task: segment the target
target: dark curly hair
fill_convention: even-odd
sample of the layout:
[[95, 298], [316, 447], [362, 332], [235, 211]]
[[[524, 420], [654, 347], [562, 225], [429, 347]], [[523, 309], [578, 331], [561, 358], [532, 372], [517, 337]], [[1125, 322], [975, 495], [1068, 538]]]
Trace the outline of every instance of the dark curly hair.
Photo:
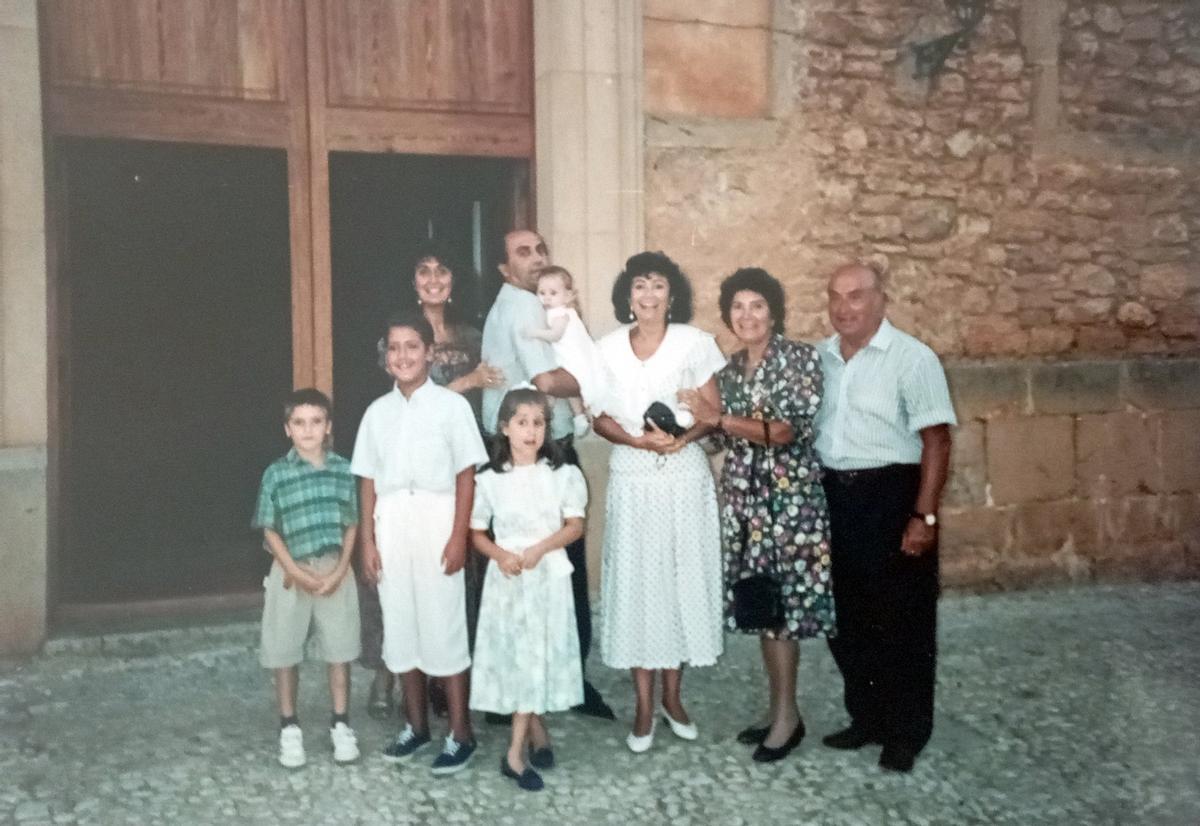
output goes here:
[[670, 300], [669, 318], [671, 322], [686, 323], [691, 321], [693, 314], [692, 289], [689, 281], [676, 263], [664, 253], [647, 251], [636, 254], [629, 258], [613, 285], [611, 297], [616, 319], [623, 324], [632, 320], [630, 297], [633, 282], [636, 277], [657, 273], [668, 280]]
[[404, 308], [414, 308], [419, 306], [415, 283], [415, 273], [418, 266], [427, 259], [435, 259], [452, 274], [449, 300], [444, 309], [446, 323], [478, 325], [478, 305], [479, 279], [473, 268], [447, 245], [440, 242], [430, 240], [421, 242], [412, 258], [402, 280], [403, 286], [403, 299], [401, 303]]
[[725, 279], [720, 286], [719, 306], [721, 317], [726, 326], [732, 329], [731, 320], [731, 307], [734, 296], [741, 291], [751, 291], [762, 296], [769, 307], [773, 323], [773, 329], [776, 334], [783, 334], [786, 311], [786, 298], [781, 283], [764, 269], [756, 267], [740, 268]]

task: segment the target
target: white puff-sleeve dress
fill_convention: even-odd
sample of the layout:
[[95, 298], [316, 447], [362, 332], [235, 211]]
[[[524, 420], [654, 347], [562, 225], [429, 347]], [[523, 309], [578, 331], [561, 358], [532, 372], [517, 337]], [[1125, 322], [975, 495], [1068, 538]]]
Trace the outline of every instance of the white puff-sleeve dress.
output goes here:
[[[571, 580], [573, 567], [562, 548], [546, 553], [536, 567], [507, 578], [490, 559], [485, 574], [472, 667], [470, 708], [498, 713], [541, 713], [564, 710], [583, 702], [582, 670]], [[579, 469], [571, 464], [553, 468], [543, 459], [532, 465], [512, 467], [501, 473], [489, 469], [477, 474], [471, 529], [493, 530], [497, 545], [517, 553], [559, 530], [567, 518], [583, 518], [587, 500], [586, 484]]]
[[594, 414], [599, 414], [604, 386], [604, 367], [600, 360], [596, 345], [575, 309], [570, 307], [556, 307], [547, 310], [547, 321], [552, 322], [560, 317], [566, 319], [563, 335], [551, 344], [558, 364], [575, 378], [580, 388], [580, 395], [586, 408]]
[[[713, 665], [722, 651], [723, 593], [719, 519], [714, 478], [703, 450], [693, 442], [677, 453], [665, 456], [626, 445], [613, 446], [607, 495], [601, 588], [600, 646], [603, 661], [610, 667], [655, 669]], [[643, 434], [643, 412], [654, 400], [674, 405], [677, 391], [701, 386], [727, 362], [711, 335], [689, 325], [671, 324], [657, 351], [644, 361], [635, 356], [629, 339], [630, 325], [621, 327], [598, 341], [609, 384], [604, 410], [631, 435]]]

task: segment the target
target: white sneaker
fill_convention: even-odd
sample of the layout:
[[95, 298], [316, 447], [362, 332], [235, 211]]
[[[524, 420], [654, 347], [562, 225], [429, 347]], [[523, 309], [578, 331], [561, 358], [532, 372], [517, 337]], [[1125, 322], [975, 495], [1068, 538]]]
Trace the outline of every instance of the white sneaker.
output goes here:
[[330, 736], [333, 747], [334, 760], [338, 763], [349, 763], [358, 759], [360, 755], [355, 731], [344, 723], [338, 721], [330, 731]]
[[281, 728], [279, 736], [279, 761], [282, 766], [291, 769], [302, 767], [306, 762], [306, 756], [304, 751], [302, 730], [299, 726], [294, 724]]

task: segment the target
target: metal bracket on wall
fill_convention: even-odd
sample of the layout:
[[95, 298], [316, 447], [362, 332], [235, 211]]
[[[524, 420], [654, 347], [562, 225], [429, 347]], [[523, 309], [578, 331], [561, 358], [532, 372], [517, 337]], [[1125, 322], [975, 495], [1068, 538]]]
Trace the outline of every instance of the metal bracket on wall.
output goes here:
[[966, 43], [987, 12], [988, 0], [944, 0], [947, 7], [960, 26], [958, 30], [922, 43], [910, 44], [915, 60], [914, 79], [929, 79], [938, 74], [953, 51]]

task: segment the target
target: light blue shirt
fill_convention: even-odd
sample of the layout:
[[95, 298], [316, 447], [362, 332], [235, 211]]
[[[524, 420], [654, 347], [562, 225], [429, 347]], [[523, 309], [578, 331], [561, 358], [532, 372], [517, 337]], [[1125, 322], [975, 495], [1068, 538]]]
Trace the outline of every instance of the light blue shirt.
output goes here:
[[823, 466], [839, 470], [855, 470], [895, 464], [919, 464], [923, 447], [918, 431], [933, 425], [957, 423], [943, 369], [938, 357], [926, 344], [892, 326], [886, 318], [870, 341], [847, 362], [842, 358], [838, 334], [818, 344], [824, 377], [824, 396], [816, 421], [817, 435], [815, 446]]
[[[499, 408], [504, 396], [513, 386], [531, 381], [534, 376], [559, 368], [550, 343], [522, 335], [525, 329], [542, 329], [546, 326], [545, 309], [533, 293], [505, 283], [501, 288], [485, 322], [482, 338], [482, 360], [504, 373], [504, 388], [484, 388], [482, 396], [482, 425], [489, 434], [496, 433]], [[571, 408], [565, 399], [554, 399], [549, 430], [555, 440], [573, 433]]]
[[381, 496], [401, 490], [435, 493], [454, 493], [457, 474], [465, 469], [485, 462], [487, 457], [471, 407], [462, 395], [437, 385], [428, 379], [407, 398], [394, 386], [390, 392], [372, 402], [364, 414], [357, 435], [350, 470], [355, 475], [374, 480], [376, 494]]

